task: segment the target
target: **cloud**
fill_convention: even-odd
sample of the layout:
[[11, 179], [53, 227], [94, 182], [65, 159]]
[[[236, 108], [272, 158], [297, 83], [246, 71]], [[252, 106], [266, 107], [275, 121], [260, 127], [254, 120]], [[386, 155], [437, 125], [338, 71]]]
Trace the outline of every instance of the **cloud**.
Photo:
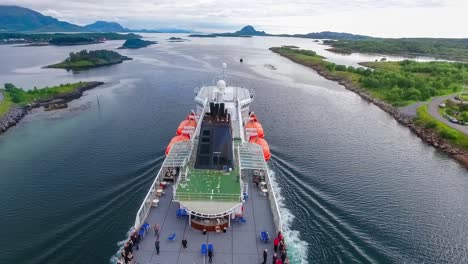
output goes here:
[[229, 1], [223, 0], [148, 0], [144, 1], [134, 0], [60, 0], [0, 0], [0, 4], [13, 4], [27, 7], [46, 14], [74, 23], [83, 25], [99, 20], [117, 21], [128, 27], [150, 28], [161, 27], [184, 27], [204, 31], [210, 30], [219, 31], [227, 31], [236, 30], [243, 25], [250, 24], [268, 32], [277, 33], [301, 33], [328, 30], [385, 36], [424, 36], [467, 37], [468, 32], [464, 29], [463, 10], [468, 10], [468, 1], [464, 0], [310, 0], [294, 0], [284, 1], [258, 0], [254, 1], [248, 0]]

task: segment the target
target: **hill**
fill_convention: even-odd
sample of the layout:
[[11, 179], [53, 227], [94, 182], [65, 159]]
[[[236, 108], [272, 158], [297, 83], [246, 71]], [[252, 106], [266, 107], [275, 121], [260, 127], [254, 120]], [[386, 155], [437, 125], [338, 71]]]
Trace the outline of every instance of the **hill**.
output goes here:
[[87, 29], [87, 30], [97, 32], [124, 32], [129, 30], [125, 28], [118, 23], [114, 22], [101, 21], [97, 21], [93, 23], [85, 26], [83, 27]]
[[68, 32], [72, 32], [85, 31], [83, 27], [72, 24], [67, 22], [61, 21], [49, 16], [45, 16], [37, 12], [30, 9], [25, 8], [16, 6], [8, 6], [2, 5], [0, 8], [0, 31], [32, 31], [49, 32], [53, 31]]
[[336, 32], [326, 31], [322, 31], [324, 32], [316, 32], [304, 34], [295, 34], [291, 36], [296, 37], [308, 38], [319, 39], [326, 39], [345, 40], [359, 40], [372, 38], [370, 36], [360, 35], [348, 33]]
[[262, 36], [270, 36], [272, 35], [266, 33], [263, 31], [257, 31], [253, 26], [249, 25], [245, 26], [240, 30], [232, 33], [223, 33], [203, 34], [192, 34], [188, 36], [190, 37], [241, 37]]

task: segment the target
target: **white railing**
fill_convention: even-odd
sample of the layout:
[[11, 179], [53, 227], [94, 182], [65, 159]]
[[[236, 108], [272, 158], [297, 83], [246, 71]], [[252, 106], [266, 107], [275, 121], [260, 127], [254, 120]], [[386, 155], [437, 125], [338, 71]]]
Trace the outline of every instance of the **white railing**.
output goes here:
[[241, 200], [241, 196], [240, 194], [236, 194], [210, 193], [187, 193], [183, 192], [181, 193], [179, 192], [174, 195], [175, 200], [179, 201], [183, 200], [184, 201], [195, 201], [200, 200], [207, 201], [205, 200], [212, 201], [231, 201], [240, 202]]
[[140, 228], [140, 227], [143, 223], [148, 215], [149, 212], [151, 208], [151, 203], [155, 196], [155, 190], [157, 189], [157, 185], [159, 181], [160, 176], [164, 167], [164, 163], [163, 163], [149, 190], [142, 203], [136, 215], [136, 217], [134, 227], [136, 229]]
[[277, 198], [273, 188], [272, 180], [270, 178], [268, 171], [265, 171], [266, 178], [267, 182], [267, 185], [270, 186], [270, 190], [268, 193], [271, 210], [272, 210], [273, 218], [277, 232], [279, 231], [283, 232], [282, 227], [282, 221], [280, 212], [279, 207], [277, 202]]

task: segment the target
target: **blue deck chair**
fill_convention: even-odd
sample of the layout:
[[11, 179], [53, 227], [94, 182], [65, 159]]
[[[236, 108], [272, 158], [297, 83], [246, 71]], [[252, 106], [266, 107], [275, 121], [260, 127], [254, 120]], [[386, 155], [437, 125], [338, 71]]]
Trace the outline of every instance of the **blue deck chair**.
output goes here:
[[172, 233], [168, 238], [168, 240], [173, 241], [175, 240], [176, 234], [177, 233]]
[[262, 242], [266, 243], [269, 242], [269, 236], [268, 232], [264, 231], [262, 231], [260, 235]]
[[208, 251], [212, 250], [210, 251], [214, 253], [214, 248], [213, 244], [208, 244]]
[[205, 244], [201, 244], [201, 254], [203, 255], [207, 255], [207, 245]]
[[184, 209], [178, 209], [177, 214], [176, 213], [177, 218], [181, 218], [187, 216], [188, 214], [186, 210]]
[[247, 222], [245, 218], [241, 217], [239, 217], [239, 220], [241, 224], [245, 224]]

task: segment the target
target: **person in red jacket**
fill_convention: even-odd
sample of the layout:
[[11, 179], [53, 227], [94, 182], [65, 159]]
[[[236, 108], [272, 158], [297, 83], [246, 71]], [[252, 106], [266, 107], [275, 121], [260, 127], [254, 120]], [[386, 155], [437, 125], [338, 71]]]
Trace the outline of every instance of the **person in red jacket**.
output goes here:
[[277, 252], [278, 248], [279, 242], [280, 241], [278, 237], [274, 239], [274, 252]]

